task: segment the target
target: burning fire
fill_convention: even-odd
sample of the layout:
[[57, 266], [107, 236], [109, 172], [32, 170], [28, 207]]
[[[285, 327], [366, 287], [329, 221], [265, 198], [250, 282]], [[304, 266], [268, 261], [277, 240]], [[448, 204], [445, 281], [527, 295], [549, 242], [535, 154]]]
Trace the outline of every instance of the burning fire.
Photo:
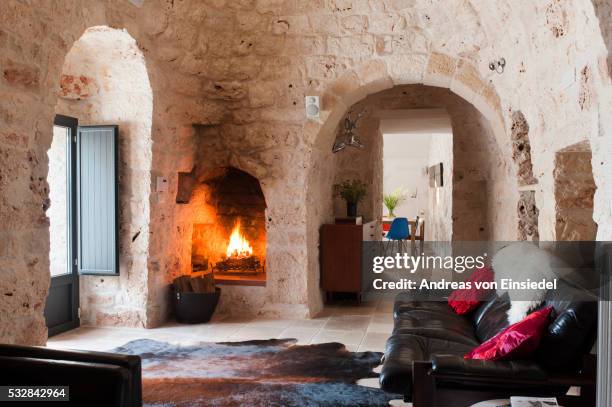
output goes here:
[[247, 257], [252, 256], [253, 250], [249, 243], [246, 239], [242, 234], [240, 230], [240, 222], [238, 221], [235, 226], [230, 236], [230, 237], [226, 252], [227, 257]]

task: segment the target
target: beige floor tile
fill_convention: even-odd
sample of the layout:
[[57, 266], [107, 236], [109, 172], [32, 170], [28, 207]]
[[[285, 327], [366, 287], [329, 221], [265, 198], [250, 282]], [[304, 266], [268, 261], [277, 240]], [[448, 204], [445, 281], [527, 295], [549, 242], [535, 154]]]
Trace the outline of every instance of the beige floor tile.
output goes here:
[[389, 337], [392, 332], [394, 327], [393, 323], [381, 323], [371, 322], [368, 326], [367, 331], [368, 333], [372, 332], [379, 333], [383, 333], [388, 335]]
[[376, 310], [376, 306], [352, 306], [350, 307], [338, 307], [334, 308], [332, 316], [349, 316], [353, 315], [364, 316], [368, 316], [374, 314]]
[[325, 325], [323, 329], [334, 330], [364, 331], [366, 331], [371, 320], [371, 316], [351, 315], [344, 315], [340, 316], [331, 316]]
[[339, 342], [347, 346], [352, 344], [355, 350], [356, 350], [361, 342], [365, 332], [359, 331], [335, 330], [324, 329], [317, 333], [314, 337], [311, 342], [312, 343]]
[[378, 312], [378, 311], [372, 315], [372, 322], [375, 323], [391, 323], [391, 325], [394, 321], [392, 313], [388, 313]]
[[146, 338], [174, 343], [189, 344], [200, 342], [217, 342], [277, 338], [297, 338], [299, 344], [330, 342], [339, 342], [345, 344], [349, 350], [380, 350], [392, 328], [392, 313], [384, 311], [391, 306], [383, 301], [366, 301], [360, 306], [340, 304], [326, 307], [320, 315], [313, 319], [296, 320], [246, 317], [240, 316], [215, 315], [209, 324], [182, 324], [175, 322], [169, 322], [155, 329], [111, 327], [81, 327], [48, 339], [48, 347], [63, 349], [74, 349], [106, 351], [122, 345], [132, 340]]
[[386, 342], [390, 334], [382, 333], [368, 332], [364, 337], [359, 346], [359, 351], [363, 351], [384, 352], [385, 348]]
[[297, 344], [302, 345], [310, 344], [311, 341], [320, 330], [320, 328], [308, 328], [294, 327], [290, 327], [283, 330], [277, 337], [279, 339], [290, 338], [294, 338], [298, 340]]
[[321, 328], [326, 324], [329, 319], [329, 317], [321, 318], [316, 317], [318, 318], [310, 319], [296, 320], [288, 327], [293, 328]]
[[283, 330], [282, 328], [268, 327], [253, 327], [245, 326], [237, 331], [237, 332], [230, 336], [229, 341], [261, 340], [276, 338]]
[[188, 336], [196, 338], [201, 338], [202, 341], [213, 341], [217, 338], [224, 338], [219, 340], [224, 340], [234, 334], [239, 330], [245, 326], [244, 324], [216, 324], [209, 326], [196, 328], [193, 332], [188, 335]]
[[257, 318], [247, 323], [246, 322], [246, 326], [253, 327], [262, 327], [279, 328], [284, 329], [292, 325], [296, 320], [281, 319], [261, 318]]

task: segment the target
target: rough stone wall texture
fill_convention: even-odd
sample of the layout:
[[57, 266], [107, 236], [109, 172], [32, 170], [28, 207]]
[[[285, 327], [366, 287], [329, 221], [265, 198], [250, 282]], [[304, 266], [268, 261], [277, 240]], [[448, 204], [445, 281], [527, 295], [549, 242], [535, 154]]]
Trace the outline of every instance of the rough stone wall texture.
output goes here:
[[518, 240], [526, 240], [538, 242], [539, 240], [539, 235], [538, 220], [539, 210], [536, 203], [535, 196], [535, 191], [531, 190], [524, 191], [519, 191], [520, 197], [517, 207], [518, 219], [519, 219], [517, 236]]
[[599, 20], [599, 25], [601, 29], [604, 40], [608, 49], [607, 63], [607, 67], [611, 76], [612, 76], [612, 3], [608, 0], [593, 0], [594, 5], [596, 14]]
[[119, 242], [120, 276], [80, 276], [80, 289], [81, 323], [85, 325], [115, 325], [146, 326], [145, 305], [148, 291], [147, 280], [147, 266], [149, 235], [149, 200], [151, 189], [151, 145], [152, 93], [142, 53], [134, 40], [126, 31], [104, 27], [91, 27], [73, 45], [65, 59], [60, 80], [59, 98], [56, 113], [78, 118], [80, 125], [117, 124], [119, 128], [119, 163], [118, 167], [119, 197]]
[[517, 174], [519, 186], [525, 186], [537, 183], [537, 181], [533, 175], [533, 168], [531, 160], [531, 148], [529, 138], [529, 126], [523, 114], [519, 110], [512, 113], [512, 120], [511, 131], [513, 158], [518, 168], [518, 174]]
[[79, 21], [83, 16], [70, 7], [58, 11], [65, 13], [60, 17], [53, 15], [59, 6], [48, 2], [33, 8], [30, 4], [19, 2], [3, 2], [0, 6], [0, 46], [2, 53], [0, 60], [0, 92], [4, 95], [0, 108], [0, 206], [0, 268], [2, 275], [0, 286], [0, 341], [30, 344], [41, 344], [45, 342], [47, 334], [43, 316], [45, 301], [49, 285], [49, 222], [43, 206], [48, 198], [48, 188], [46, 181], [48, 166], [47, 152], [51, 143], [55, 98], [53, 90], [58, 82], [63, 57], [68, 47], [67, 43], [72, 41], [80, 34], [65, 32], [68, 19]]
[[[565, 146], [590, 139], [595, 183], [594, 213], [600, 239], [612, 239], [612, 218], [608, 204], [612, 191], [612, 128], [608, 122], [612, 108], [606, 49], [591, 1], [476, 0], [451, 2], [445, 7], [427, 0], [340, 0], [297, 2], [291, 0], [215, 1], [49, 1], [33, 3], [11, 0], [0, 2], [0, 90], [4, 96], [0, 102], [0, 271], [0, 341], [41, 344], [46, 340], [43, 312], [49, 281], [49, 224], [42, 205], [48, 197], [46, 153], [51, 143], [51, 126], [64, 56], [87, 27], [102, 25], [127, 29], [144, 54], [153, 94], [151, 177], [167, 176], [171, 190], [151, 196], [145, 327], [163, 323], [167, 314], [167, 286], [172, 277], [188, 271], [190, 258], [184, 242], [190, 238], [181, 209], [174, 202], [178, 172], [192, 170], [198, 137], [192, 125], [217, 125], [232, 140], [248, 140], [257, 150], [265, 166], [252, 164], [247, 155], [233, 154], [235, 165], [260, 179], [269, 207], [271, 225], [281, 232], [268, 231], [268, 245], [278, 245], [278, 262], [269, 268], [278, 276], [262, 297], [262, 306], [315, 313], [322, 307], [318, 278], [318, 228], [333, 212], [328, 179], [334, 168], [330, 150], [336, 126], [348, 107], [372, 93], [398, 85], [414, 83], [446, 87], [474, 105], [490, 123], [504, 157], [511, 157], [509, 111], [521, 110], [529, 123], [533, 172], [539, 183], [534, 195], [539, 208], [540, 239], [554, 239], [555, 229], [553, 153]], [[303, 101], [304, 94], [322, 95], [322, 119], [305, 120]], [[591, 74], [592, 99], [585, 109], [580, 107], [580, 73], [587, 65]], [[518, 191], [488, 191], [509, 201], [500, 203], [516, 209]], [[503, 57], [508, 62], [502, 75], [488, 71], [488, 62]], [[270, 196], [279, 201], [272, 207]]]
[[556, 240], [565, 241], [589, 241], [596, 239], [597, 225], [593, 220], [593, 199], [596, 188], [594, 180], [591, 161], [592, 155], [587, 141], [575, 145], [569, 146], [556, 153], [554, 174], [555, 182], [555, 195], [557, 211], [556, 218]]

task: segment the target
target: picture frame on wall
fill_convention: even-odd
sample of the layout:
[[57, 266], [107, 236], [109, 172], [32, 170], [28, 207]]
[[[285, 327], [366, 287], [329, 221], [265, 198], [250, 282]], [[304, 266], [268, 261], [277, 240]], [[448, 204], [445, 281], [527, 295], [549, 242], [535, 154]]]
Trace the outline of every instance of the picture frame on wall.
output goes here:
[[439, 163], [428, 168], [429, 179], [429, 183], [430, 187], [434, 188], [443, 186], [443, 163]]

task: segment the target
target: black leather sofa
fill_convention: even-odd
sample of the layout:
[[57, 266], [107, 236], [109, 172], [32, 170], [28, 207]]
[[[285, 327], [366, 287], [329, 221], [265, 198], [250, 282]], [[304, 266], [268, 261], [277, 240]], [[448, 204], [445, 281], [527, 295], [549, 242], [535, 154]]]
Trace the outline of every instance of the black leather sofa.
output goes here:
[[59, 350], [41, 347], [0, 344], [0, 386], [69, 386], [70, 401], [44, 402], [58, 405], [126, 407], [142, 406], [141, 361], [139, 356], [99, 352]]
[[[573, 300], [572, 288], [561, 283], [557, 291], [549, 291], [542, 306], [550, 305], [555, 309], [553, 320], [543, 338], [539, 349], [533, 360], [519, 361], [495, 361], [465, 360], [462, 356], [509, 325], [506, 313], [510, 306], [507, 294], [501, 297], [495, 295], [467, 316], [456, 315], [446, 302], [412, 301], [407, 293], [398, 294], [394, 306], [394, 330], [387, 342], [380, 378], [381, 387], [387, 391], [403, 394], [406, 401], [413, 401], [413, 407], [465, 407], [486, 399], [507, 398], [512, 395], [553, 396], [563, 401], [565, 405], [594, 406], [596, 357], [589, 354], [596, 339], [597, 327], [597, 301]], [[570, 386], [581, 386], [580, 397], [565, 397]]]

